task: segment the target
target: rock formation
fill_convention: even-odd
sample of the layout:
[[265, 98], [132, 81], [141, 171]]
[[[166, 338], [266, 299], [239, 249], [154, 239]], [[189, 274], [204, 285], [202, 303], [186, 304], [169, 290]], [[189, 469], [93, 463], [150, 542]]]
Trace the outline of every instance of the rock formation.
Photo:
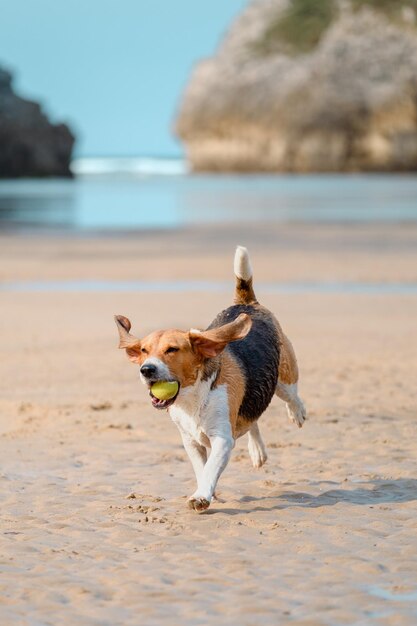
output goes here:
[[50, 123], [38, 104], [21, 98], [13, 92], [11, 75], [7, 71], [0, 69], [0, 178], [11, 177], [56, 176], [71, 176], [69, 165], [74, 141], [74, 137], [68, 127], [63, 124], [54, 125]]
[[[318, 37], [314, 31], [309, 46], [302, 46], [291, 33], [290, 13], [298, 0], [254, 0], [232, 27], [215, 56], [200, 63], [195, 69], [183, 98], [176, 124], [176, 132], [184, 143], [191, 167], [196, 171], [394, 171], [417, 170], [417, 39], [415, 0], [393, 0], [395, 11], [381, 10], [376, 0], [326, 0], [330, 13], [321, 17], [329, 20]], [[389, 9], [391, 0], [379, 3]]]

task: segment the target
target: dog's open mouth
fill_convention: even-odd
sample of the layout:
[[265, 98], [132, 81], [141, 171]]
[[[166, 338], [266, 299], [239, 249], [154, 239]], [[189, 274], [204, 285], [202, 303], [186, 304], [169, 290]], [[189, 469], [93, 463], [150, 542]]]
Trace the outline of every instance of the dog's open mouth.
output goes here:
[[[178, 396], [180, 390], [180, 386], [178, 382], [178, 389], [174, 396], [168, 399], [160, 399], [153, 395], [151, 387], [149, 390], [149, 395], [150, 395], [153, 407], [159, 409], [166, 409], [170, 407], [175, 401]], [[160, 381], [163, 382], [165, 381]]]

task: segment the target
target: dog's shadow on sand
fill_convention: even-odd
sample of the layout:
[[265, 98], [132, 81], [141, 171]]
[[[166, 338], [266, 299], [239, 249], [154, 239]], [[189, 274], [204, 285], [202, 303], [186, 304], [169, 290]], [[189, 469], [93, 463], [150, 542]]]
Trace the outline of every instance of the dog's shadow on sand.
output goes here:
[[[246, 512], [264, 512], [276, 510], [281, 510], [293, 507], [314, 508], [333, 506], [340, 503], [369, 506], [387, 504], [387, 505], [405, 502], [417, 501], [417, 479], [403, 479], [387, 480], [379, 479], [364, 483], [364, 486], [353, 488], [336, 488], [324, 491], [317, 495], [301, 492], [289, 491], [263, 496], [244, 496], [239, 501], [241, 506], [237, 508], [222, 507], [210, 509], [206, 513], [211, 514], [221, 513], [231, 515], [237, 515]], [[253, 506], [244, 506], [253, 502]]]

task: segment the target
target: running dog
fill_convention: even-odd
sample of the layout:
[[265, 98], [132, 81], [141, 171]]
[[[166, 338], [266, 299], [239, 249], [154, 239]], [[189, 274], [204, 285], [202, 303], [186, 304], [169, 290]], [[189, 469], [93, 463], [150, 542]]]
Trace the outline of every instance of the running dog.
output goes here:
[[[238, 246], [234, 261], [235, 285], [234, 304], [218, 314], [207, 330], [157, 330], [141, 340], [130, 334], [131, 323], [125, 316], [115, 316], [120, 338], [119, 348], [125, 349], [130, 360], [140, 366], [140, 379], [149, 388], [153, 406], [157, 409], [167, 409], [180, 432], [184, 447], [191, 461], [197, 479], [197, 489], [188, 500], [188, 506], [198, 512], [209, 508], [218, 481], [230, 458], [236, 439], [248, 433], [248, 450], [254, 467], [259, 468], [266, 462], [267, 456], [258, 425], [258, 420], [270, 403], [274, 393], [285, 402], [289, 418], [301, 428], [306, 418], [304, 405], [298, 395], [298, 365], [292, 345], [273, 314], [258, 302], [254, 293], [252, 271], [247, 249]], [[175, 381], [179, 386], [175, 396], [167, 400], [161, 400], [152, 395], [151, 388], [154, 382]]]

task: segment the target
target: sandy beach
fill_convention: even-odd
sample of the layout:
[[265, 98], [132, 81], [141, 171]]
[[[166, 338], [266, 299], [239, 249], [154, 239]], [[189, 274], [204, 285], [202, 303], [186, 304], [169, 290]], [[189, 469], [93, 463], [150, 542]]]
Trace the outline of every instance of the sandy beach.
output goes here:
[[[417, 225], [257, 225], [243, 224], [236, 228], [227, 226], [125, 235], [56, 236], [3, 234], [0, 238], [0, 273], [1, 289], [0, 432], [0, 623], [33, 626], [195, 625], [199, 624], [327, 626], [357, 624], [400, 626], [417, 624], [417, 389], [417, 292], [395, 291], [394, 285], [417, 284]], [[301, 431], [288, 421], [284, 404], [275, 398], [259, 423], [270, 459], [261, 470], [252, 469], [245, 436], [238, 443], [218, 489], [220, 500], [201, 516], [186, 509], [186, 499], [194, 489], [193, 472], [176, 429], [165, 412], [155, 412], [133, 366], [118, 348], [113, 314], [128, 315], [138, 336], [160, 327], [205, 327], [231, 300], [233, 288], [232, 261], [236, 243], [249, 246], [259, 300], [274, 311], [295, 347], [301, 369], [300, 392], [310, 417]], [[36, 281], [71, 281], [230, 281], [230, 292], [179, 290], [162, 292], [35, 289], [32, 283]], [[363, 283], [364, 290], [308, 290], [309, 283]], [[297, 292], [273, 293], [267, 283], [307, 284]], [[368, 284], [393, 286], [392, 290], [368, 291]], [[24, 280], [29, 286], [14, 290]]]

